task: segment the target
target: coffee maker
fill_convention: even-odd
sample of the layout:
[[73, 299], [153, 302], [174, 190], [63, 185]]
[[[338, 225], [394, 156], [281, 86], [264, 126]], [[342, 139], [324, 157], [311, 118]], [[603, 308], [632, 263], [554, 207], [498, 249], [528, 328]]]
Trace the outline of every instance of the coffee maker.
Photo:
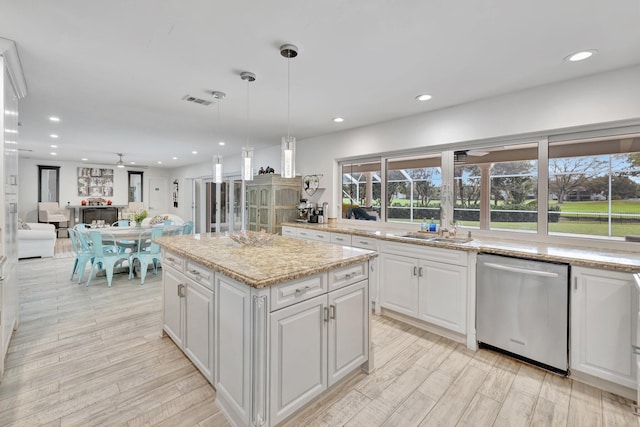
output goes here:
[[309, 217], [309, 223], [324, 223], [325, 221], [325, 214], [327, 210], [328, 205], [329, 204], [325, 202], [322, 206], [318, 206], [312, 209], [312, 212]]
[[307, 201], [307, 199], [301, 199], [298, 208], [298, 215], [296, 221], [299, 222], [311, 222], [310, 217], [313, 212], [315, 208], [315, 204]]

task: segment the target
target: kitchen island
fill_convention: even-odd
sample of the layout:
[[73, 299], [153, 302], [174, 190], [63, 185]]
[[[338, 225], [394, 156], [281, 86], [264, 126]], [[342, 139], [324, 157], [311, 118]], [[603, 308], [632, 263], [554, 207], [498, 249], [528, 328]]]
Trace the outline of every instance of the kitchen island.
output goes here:
[[226, 236], [213, 233], [191, 236], [165, 236], [156, 240], [163, 250], [163, 330], [184, 352], [217, 389], [216, 401], [232, 424], [240, 426], [275, 426], [305, 406], [353, 372], [361, 368], [368, 372], [373, 368], [370, 335], [369, 283], [370, 259], [377, 254], [371, 251], [319, 242], [308, 242], [277, 236], [268, 244], [260, 247], [239, 245]]

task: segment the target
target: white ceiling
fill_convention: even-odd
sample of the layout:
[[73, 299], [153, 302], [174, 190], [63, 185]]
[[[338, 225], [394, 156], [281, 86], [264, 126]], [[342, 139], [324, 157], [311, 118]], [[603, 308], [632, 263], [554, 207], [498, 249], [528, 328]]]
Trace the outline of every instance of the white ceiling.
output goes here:
[[[249, 133], [249, 145], [257, 148], [277, 144], [287, 130], [287, 60], [280, 55], [279, 46], [287, 42], [299, 46], [299, 56], [291, 61], [291, 133], [297, 140], [433, 110], [522, 89], [624, 67], [640, 63], [640, 2], [636, 0], [549, 0], [527, 1], [501, 0], [402, 0], [249, 1], [191, 0], [114, 0], [101, 2], [81, 0], [0, 0], [0, 36], [16, 42], [30, 94], [21, 102], [19, 143], [25, 157], [52, 160], [50, 144], [58, 144], [56, 159], [115, 163], [117, 152], [125, 153], [125, 160], [169, 168], [201, 162], [218, 153], [226, 156], [238, 154]], [[220, 123], [217, 127], [217, 103], [205, 107], [180, 100], [186, 94], [210, 100], [213, 89], [228, 94], [220, 105]], [[255, 73], [258, 79], [250, 85], [250, 132], [246, 132], [247, 84], [238, 77], [241, 70]], [[598, 54], [586, 61], [571, 63], [563, 60], [568, 54], [584, 49], [598, 49]], [[420, 103], [413, 98], [420, 93], [432, 93], [433, 100]], [[55, 125], [47, 119], [54, 114], [63, 120]], [[346, 118], [342, 125], [331, 122], [336, 115]], [[60, 134], [57, 142], [48, 137], [50, 133]], [[217, 145], [220, 138], [227, 142], [225, 148]]]

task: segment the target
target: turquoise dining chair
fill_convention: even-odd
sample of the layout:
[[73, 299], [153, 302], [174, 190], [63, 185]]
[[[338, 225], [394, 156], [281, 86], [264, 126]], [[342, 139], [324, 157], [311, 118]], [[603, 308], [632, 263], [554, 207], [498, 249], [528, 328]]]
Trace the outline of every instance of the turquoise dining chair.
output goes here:
[[93, 252], [88, 245], [84, 245], [80, 239], [79, 232], [72, 228], [68, 229], [69, 237], [71, 241], [73, 249], [76, 254], [76, 257], [70, 279], [71, 281], [77, 272], [77, 284], [81, 283], [86, 267], [87, 262], [91, 262], [93, 265]]
[[194, 225], [193, 221], [188, 221], [183, 224], [182, 233], [184, 235], [188, 235], [192, 234], [193, 229], [193, 225]]
[[[89, 286], [96, 265], [101, 264], [105, 270], [107, 279], [108, 286], [111, 287], [111, 286], [115, 265], [120, 264], [125, 261], [128, 261], [130, 267], [130, 254], [121, 252], [119, 251], [117, 242], [113, 235], [99, 231], [93, 230], [89, 232], [89, 239], [92, 244], [94, 260], [86, 285]], [[103, 245], [103, 234], [106, 240], [110, 241], [109, 246], [105, 247]], [[115, 252], [111, 248], [111, 242], [113, 242], [116, 248]]]
[[157, 275], [157, 266], [159, 261], [161, 261], [161, 251], [160, 246], [152, 241], [155, 238], [161, 237], [163, 234], [163, 228], [156, 228], [151, 231], [152, 232], [146, 231], [141, 232], [138, 241], [138, 249], [131, 254], [131, 260], [129, 264], [129, 279], [133, 278], [134, 270], [134, 263], [135, 259], [138, 259], [140, 266], [141, 285], [144, 284], [145, 277], [148, 269], [149, 263], [153, 263], [153, 271], [154, 275]]

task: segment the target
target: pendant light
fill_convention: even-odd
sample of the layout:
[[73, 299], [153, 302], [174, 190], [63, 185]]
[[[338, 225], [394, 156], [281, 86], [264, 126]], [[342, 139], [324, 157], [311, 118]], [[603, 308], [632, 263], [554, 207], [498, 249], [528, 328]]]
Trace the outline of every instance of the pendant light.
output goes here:
[[242, 148], [242, 162], [241, 201], [240, 199], [242, 228], [241, 229], [243, 232], [247, 230], [247, 216], [246, 193], [246, 181], [250, 181], [253, 180], [252, 162], [253, 156], [253, 148], [249, 148], [249, 136], [250, 132], [249, 119], [249, 91], [250, 83], [256, 80], [255, 74], [248, 72], [242, 72], [240, 75], [241, 79], [247, 82], [246, 133], [246, 146]]
[[247, 130], [246, 141], [246, 145], [242, 149], [242, 157], [243, 161], [242, 166], [242, 177], [244, 181], [249, 181], [253, 180], [252, 162], [253, 156], [253, 148], [249, 147], [250, 119], [249, 113], [250, 99], [250, 90], [249, 92], [250, 83], [256, 80], [255, 74], [248, 72], [242, 72], [240, 75], [242, 80], [247, 81], [247, 95], [246, 126]]
[[[220, 155], [214, 155], [213, 160], [213, 182], [220, 185], [223, 181], [223, 157]], [[225, 98], [226, 94], [217, 90], [212, 92], [213, 97], [217, 100], [217, 125], [216, 125], [218, 138], [220, 134], [220, 108], [221, 100]]]
[[291, 178], [295, 177], [295, 149], [296, 139], [290, 135], [290, 59], [295, 58], [298, 54], [298, 49], [295, 45], [289, 44], [285, 44], [280, 47], [280, 54], [287, 59], [287, 136], [282, 138], [281, 169], [282, 176], [286, 178]]

